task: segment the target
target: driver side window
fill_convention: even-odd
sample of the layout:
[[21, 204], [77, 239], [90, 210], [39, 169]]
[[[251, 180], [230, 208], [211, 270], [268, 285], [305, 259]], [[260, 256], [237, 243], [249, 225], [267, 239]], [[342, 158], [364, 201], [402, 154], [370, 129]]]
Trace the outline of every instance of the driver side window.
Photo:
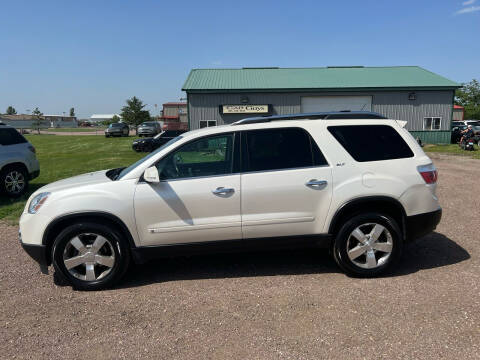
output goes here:
[[233, 161], [233, 134], [222, 134], [222, 135], [207, 137], [195, 140], [182, 146], [165, 157], [156, 164], [161, 180], [168, 180], [197, 177], [221, 175], [232, 173]]

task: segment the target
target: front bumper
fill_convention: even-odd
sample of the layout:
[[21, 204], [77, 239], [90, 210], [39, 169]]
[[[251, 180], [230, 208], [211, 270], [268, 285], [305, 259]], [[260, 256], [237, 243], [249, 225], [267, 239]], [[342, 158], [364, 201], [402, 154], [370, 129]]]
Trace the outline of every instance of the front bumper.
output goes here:
[[431, 212], [406, 217], [406, 238], [410, 241], [421, 237], [431, 232], [436, 229], [436, 227], [440, 221], [442, 216], [442, 210], [440, 207], [438, 210]]
[[19, 231], [19, 239], [23, 249], [25, 250], [25, 252], [39, 264], [41, 272], [48, 275], [48, 270], [49, 260], [47, 254], [47, 249], [45, 245], [27, 244], [22, 242], [21, 234]]
[[36, 178], [40, 175], [40, 170], [35, 170], [37, 171], [34, 171], [29, 174], [30, 180], [32, 180]]

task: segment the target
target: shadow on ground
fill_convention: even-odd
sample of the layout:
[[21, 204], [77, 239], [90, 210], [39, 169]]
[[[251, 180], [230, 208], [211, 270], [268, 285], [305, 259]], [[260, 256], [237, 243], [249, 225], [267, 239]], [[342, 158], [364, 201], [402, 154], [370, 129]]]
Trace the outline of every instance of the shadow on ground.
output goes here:
[[[299, 250], [246, 253], [222, 254], [162, 259], [142, 265], [133, 266], [118, 287], [124, 288], [142, 286], [162, 282], [199, 279], [231, 278], [265, 276], [314, 274], [323, 273], [336, 273], [341, 272], [327, 250], [323, 249], [297, 249]], [[405, 246], [402, 259], [394, 271], [385, 276], [390, 277], [407, 275], [421, 270], [441, 267], [458, 263], [470, 258], [468, 252], [452, 240], [440, 233], [434, 233]]]

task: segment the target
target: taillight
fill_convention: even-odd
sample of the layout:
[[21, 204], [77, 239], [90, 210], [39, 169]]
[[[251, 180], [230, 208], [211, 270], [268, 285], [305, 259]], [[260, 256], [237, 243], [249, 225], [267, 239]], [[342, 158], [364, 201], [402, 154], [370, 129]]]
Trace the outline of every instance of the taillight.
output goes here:
[[33, 145], [29, 145], [28, 148], [31, 152], [36, 153], [36, 150], [34, 146]]
[[438, 174], [437, 170], [433, 164], [429, 164], [429, 165], [418, 166], [418, 170], [420, 174], [424, 180], [426, 184], [434, 184], [436, 183], [438, 178]]

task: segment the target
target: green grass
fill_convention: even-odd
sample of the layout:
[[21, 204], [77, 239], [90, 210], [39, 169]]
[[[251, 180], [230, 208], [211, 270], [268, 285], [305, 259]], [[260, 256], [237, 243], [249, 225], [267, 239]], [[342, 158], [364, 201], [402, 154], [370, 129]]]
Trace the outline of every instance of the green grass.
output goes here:
[[104, 132], [105, 128], [99, 128], [101, 127], [96, 128], [86, 127], [81, 127], [77, 128], [52, 128], [46, 129], [43, 131], [52, 132], [93, 132], [97, 131], [98, 132]]
[[472, 151], [467, 151], [463, 150], [456, 144], [450, 144], [446, 145], [442, 144], [436, 145], [427, 144], [424, 148], [424, 152], [430, 152], [443, 153], [447, 154], [473, 158], [476, 159], [480, 159], [480, 153], [479, 149], [477, 145], [474, 146], [476, 150]]
[[27, 194], [18, 199], [0, 198], [0, 218], [12, 222], [16, 222], [21, 213], [30, 194], [40, 187], [57, 180], [88, 172], [104, 169], [127, 166], [147, 154], [135, 153], [130, 147], [134, 137], [122, 138], [106, 138], [102, 136], [75, 136], [27, 135], [26, 137], [35, 147], [37, 151], [37, 157], [40, 163], [40, 176], [31, 182]]

